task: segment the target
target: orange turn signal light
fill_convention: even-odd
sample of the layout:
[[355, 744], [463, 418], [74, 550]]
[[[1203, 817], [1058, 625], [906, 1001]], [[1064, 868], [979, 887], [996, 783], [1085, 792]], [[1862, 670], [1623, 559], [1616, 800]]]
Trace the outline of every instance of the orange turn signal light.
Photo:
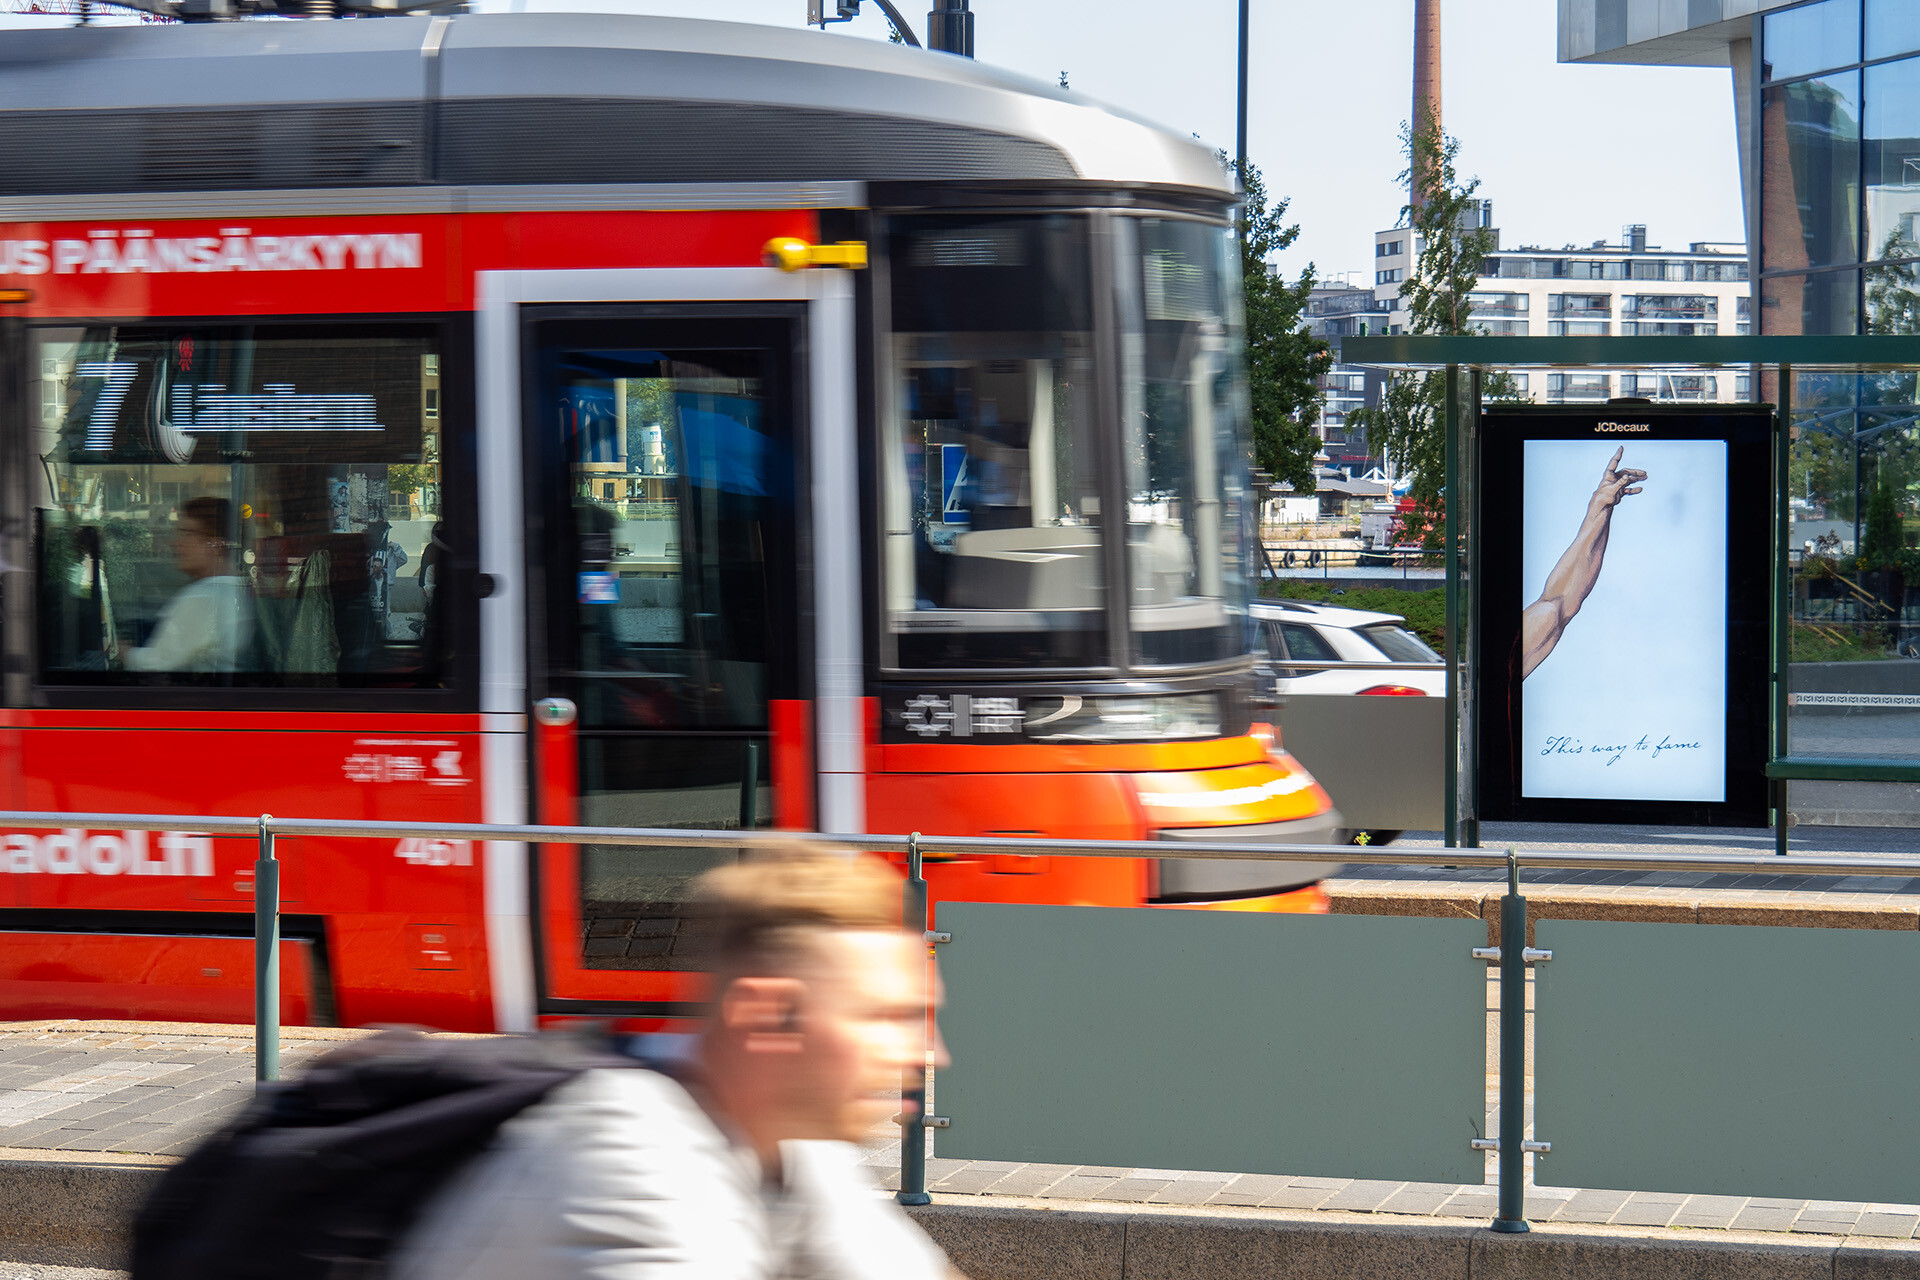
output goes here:
[[1361, 695], [1408, 696], [1426, 696], [1424, 690], [1410, 686], [1395, 684], [1387, 684], [1370, 687], [1359, 691]]
[[7, 288], [0, 290], [0, 304], [19, 304], [31, 302], [34, 296], [33, 290], [24, 288]]

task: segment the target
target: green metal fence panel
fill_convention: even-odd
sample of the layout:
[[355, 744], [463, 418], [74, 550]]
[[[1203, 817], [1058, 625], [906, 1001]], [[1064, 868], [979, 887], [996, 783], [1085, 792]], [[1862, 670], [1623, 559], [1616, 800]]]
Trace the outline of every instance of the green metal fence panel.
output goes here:
[[1553, 1144], [1534, 1172], [1538, 1185], [1920, 1204], [1920, 1022], [1912, 1016], [1920, 979], [1920, 935], [1916, 932], [1548, 920], [1536, 925], [1536, 940], [1554, 959], [1535, 966], [1535, 1137]]
[[936, 1132], [936, 1154], [954, 1158], [1472, 1183], [1483, 1181], [1484, 1158], [1469, 1143], [1486, 1132], [1486, 965], [1469, 954], [1486, 939], [1480, 920], [1286, 915], [1200, 911], [942, 903], [937, 923], [953, 940], [937, 948], [948, 995], [941, 1021], [954, 1064], [936, 1075], [934, 1108], [952, 1124]]

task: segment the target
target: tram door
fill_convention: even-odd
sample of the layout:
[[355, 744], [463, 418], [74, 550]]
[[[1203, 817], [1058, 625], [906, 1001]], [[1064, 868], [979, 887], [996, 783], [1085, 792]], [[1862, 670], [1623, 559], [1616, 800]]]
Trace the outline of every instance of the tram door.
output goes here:
[[[534, 767], [536, 821], [629, 827], [715, 829], [771, 825], [808, 790], [799, 564], [798, 356], [803, 312], [764, 305], [753, 308], [526, 308], [526, 392], [533, 484], [530, 580], [540, 584], [529, 648], [537, 729]], [[544, 1008], [551, 1013], [678, 1013], [699, 996], [697, 966], [684, 909], [690, 883], [701, 872], [738, 854], [710, 849], [548, 845], [540, 853], [536, 898]]]

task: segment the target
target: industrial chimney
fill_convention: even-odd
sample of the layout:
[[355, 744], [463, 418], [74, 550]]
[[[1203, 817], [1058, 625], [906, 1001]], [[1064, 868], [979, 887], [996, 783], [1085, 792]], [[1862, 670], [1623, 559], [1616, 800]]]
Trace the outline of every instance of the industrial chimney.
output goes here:
[[[1441, 69], [1442, 44], [1441, 35], [1441, 0], [1415, 0], [1414, 29], [1412, 128], [1417, 136], [1425, 127], [1439, 127], [1441, 119], [1442, 88]], [[1417, 160], [1410, 164], [1411, 187], [1409, 204], [1418, 209], [1422, 204], [1422, 174]]]

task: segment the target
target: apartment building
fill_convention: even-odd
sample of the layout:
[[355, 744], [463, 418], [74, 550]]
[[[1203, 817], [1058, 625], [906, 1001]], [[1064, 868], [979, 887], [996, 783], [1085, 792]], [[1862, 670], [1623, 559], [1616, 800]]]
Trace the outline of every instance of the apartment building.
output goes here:
[[[1731, 335], [1751, 332], [1751, 291], [1746, 246], [1736, 243], [1692, 242], [1682, 251], [1649, 244], [1645, 225], [1625, 227], [1618, 243], [1599, 241], [1583, 247], [1501, 246], [1490, 201], [1479, 201], [1470, 214], [1474, 227], [1488, 231], [1495, 244], [1472, 298], [1471, 325], [1489, 334], [1523, 336]], [[1640, 369], [1567, 372], [1514, 371], [1520, 390], [1541, 403], [1591, 401], [1626, 396], [1663, 400], [1748, 400], [1747, 373]], [[1416, 264], [1420, 246], [1411, 228], [1376, 231], [1373, 294], [1378, 318], [1366, 332], [1404, 333], [1410, 323], [1399, 292]]]
[[[1337, 365], [1319, 380], [1324, 397], [1318, 430], [1327, 466], [1352, 477], [1362, 474], [1381, 462], [1368, 448], [1363, 428], [1348, 421], [1348, 415], [1377, 399], [1377, 388], [1385, 375], [1353, 366]], [[1335, 279], [1316, 287], [1310, 294], [1305, 308], [1308, 331], [1337, 344], [1341, 337], [1385, 333], [1390, 306], [1378, 301], [1372, 287]]]

